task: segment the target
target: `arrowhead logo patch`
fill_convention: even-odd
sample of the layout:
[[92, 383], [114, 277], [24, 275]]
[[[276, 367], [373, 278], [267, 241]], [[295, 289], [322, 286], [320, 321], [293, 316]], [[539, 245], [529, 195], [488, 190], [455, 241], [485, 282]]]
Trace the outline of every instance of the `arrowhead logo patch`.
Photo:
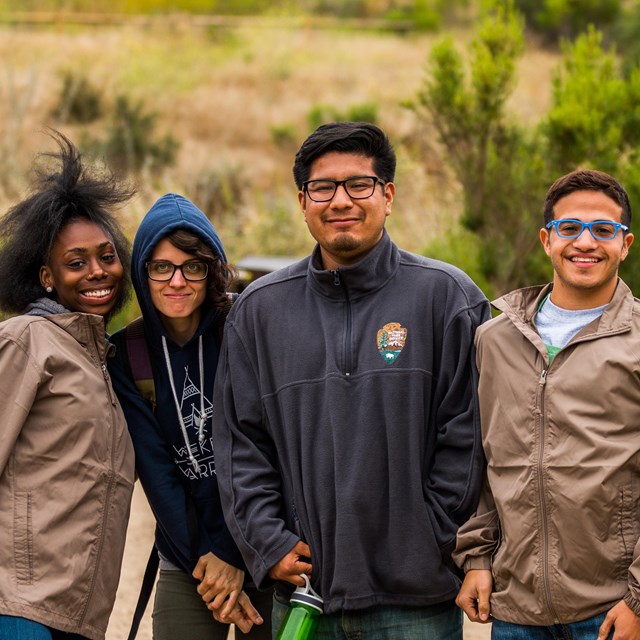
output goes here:
[[377, 332], [377, 347], [380, 354], [387, 363], [392, 363], [397, 359], [406, 343], [407, 333], [407, 329], [402, 327], [399, 323], [389, 323]]

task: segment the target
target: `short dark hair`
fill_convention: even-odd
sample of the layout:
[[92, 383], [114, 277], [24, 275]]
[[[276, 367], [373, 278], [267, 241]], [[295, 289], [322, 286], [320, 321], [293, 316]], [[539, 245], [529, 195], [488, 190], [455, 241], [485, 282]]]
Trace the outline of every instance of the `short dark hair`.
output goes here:
[[293, 168], [293, 176], [298, 189], [302, 189], [304, 182], [308, 180], [313, 162], [320, 157], [330, 152], [336, 152], [357, 154], [373, 159], [373, 168], [377, 176], [385, 182], [392, 182], [395, 176], [396, 160], [395, 152], [385, 133], [378, 126], [364, 122], [334, 122], [320, 126], [306, 139], [296, 155]]
[[604, 193], [622, 208], [621, 217], [621, 222], [630, 228], [632, 215], [630, 201], [627, 193], [620, 183], [608, 174], [597, 170], [576, 170], [561, 177], [555, 181], [546, 194], [544, 212], [544, 225], [548, 224], [554, 217], [553, 208], [560, 199], [576, 191], [596, 191]]
[[108, 315], [109, 318], [125, 304], [130, 294], [130, 245], [110, 209], [127, 201], [134, 193], [133, 189], [117, 180], [110, 172], [100, 172], [83, 164], [82, 156], [68, 138], [53, 129], [50, 134], [59, 147], [59, 153], [41, 153], [37, 159], [52, 158], [60, 165], [56, 170], [49, 171], [34, 165], [35, 178], [28, 196], [9, 210], [0, 221], [0, 280], [0, 308], [10, 313], [22, 313], [28, 304], [46, 295], [40, 281], [40, 268], [48, 262], [51, 250], [60, 232], [72, 222], [86, 220], [97, 225], [111, 238], [124, 270], [123, 280], [118, 300]]
[[173, 246], [200, 259], [210, 265], [207, 281], [207, 291], [206, 298], [213, 307], [224, 307], [227, 303], [227, 292], [236, 276], [236, 271], [232, 266], [222, 260], [203, 239], [193, 232], [185, 229], [178, 229], [165, 236]]

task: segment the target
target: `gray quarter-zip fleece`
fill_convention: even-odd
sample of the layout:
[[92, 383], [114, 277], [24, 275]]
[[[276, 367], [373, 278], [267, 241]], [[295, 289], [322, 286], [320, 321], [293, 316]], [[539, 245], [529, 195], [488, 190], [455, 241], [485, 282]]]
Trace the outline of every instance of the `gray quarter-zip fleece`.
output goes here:
[[310, 545], [314, 570], [311, 582], [324, 599], [326, 612], [364, 608], [378, 604], [424, 606], [454, 599], [460, 583], [450, 556], [458, 526], [475, 510], [483, 465], [473, 371], [473, 338], [476, 327], [488, 317], [488, 302], [467, 276], [455, 267], [399, 250], [385, 233], [381, 241], [360, 263], [333, 271], [322, 270], [318, 249], [308, 258], [257, 281], [242, 294], [228, 318], [215, 394], [220, 409], [213, 420], [221, 496], [228, 524], [256, 582], [263, 587], [269, 583], [268, 570], [302, 539]]

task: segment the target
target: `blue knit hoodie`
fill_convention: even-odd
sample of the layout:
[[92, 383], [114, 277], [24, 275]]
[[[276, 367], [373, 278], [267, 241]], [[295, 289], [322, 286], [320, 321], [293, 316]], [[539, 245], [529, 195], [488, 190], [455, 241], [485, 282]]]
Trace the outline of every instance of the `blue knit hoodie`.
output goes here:
[[[136, 389], [127, 354], [124, 329], [109, 338], [117, 347], [116, 355], [109, 363], [109, 369], [126, 417], [136, 453], [136, 470], [156, 520], [156, 546], [164, 557], [190, 574], [200, 556], [210, 551], [232, 565], [243, 568], [242, 560], [225, 524], [220, 503], [211, 435], [211, 420], [215, 409], [212, 404], [212, 393], [219, 352], [219, 311], [204, 303], [199, 327], [189, 342], [180, 347], [169, 337], [151, 300], [145, 266], [158, 242], [175, 230], [183, 229], [198, 235], [222, 260], [226, 259], [221, 242], [212, 224], [196, 206], [180, 195], [166, 194], [158, 200], [143, 219], [135, 236], [132, 255], [132, 279], [144, 320], [145, 331], [153, 372], [157, 402], [155, 414]], [[188, 447], [180, 427], [161, 340], [165, 336], [176, 392], [186, 429]], [[199, 360], [199, 336], [203, 344], [204, 380], [200, 379]], [[204, 406], [205, 420], [201, 439], [196, 420]]]

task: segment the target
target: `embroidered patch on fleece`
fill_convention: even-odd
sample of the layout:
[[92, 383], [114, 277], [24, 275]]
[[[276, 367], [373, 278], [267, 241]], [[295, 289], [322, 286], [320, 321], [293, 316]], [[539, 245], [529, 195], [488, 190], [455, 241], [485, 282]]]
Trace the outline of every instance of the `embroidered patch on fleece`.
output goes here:
[[385, 325], [377, 331], [377, 347], [380, 354], [387, 363], [391, 363], [395, 361], [400, 354], [406, 342], [407, 334], [407, 329], [403, 327], [398, 323], [393, 322]]

